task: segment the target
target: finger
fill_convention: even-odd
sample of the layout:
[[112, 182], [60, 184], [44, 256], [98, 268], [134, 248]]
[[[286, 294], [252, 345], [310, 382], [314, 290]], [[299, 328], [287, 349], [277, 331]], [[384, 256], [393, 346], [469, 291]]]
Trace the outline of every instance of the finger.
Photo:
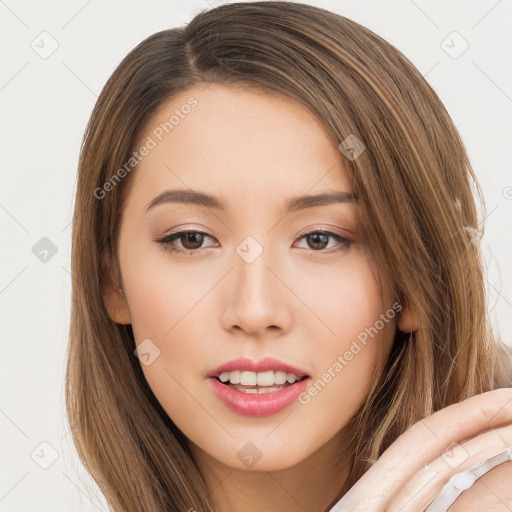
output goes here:
[[495, 429], [475, 437], [463, 444], [456, 443], [450, 451], [444, 453], [417, 473], [394, 497], [386, 510], [388, 512], [413, 512], [425, 509], [441, 492], [443, 488], [455, 474], [467, 471], [485, 460], [503, 452], [512, 446], [512, 424], [507, 426]]
[[[347, 493], [332, 511], [350, 510], [352, 506], [357, 510], [358, 501], [364, 494], [365, 502], [387, 505], [409, 479], [413, 477], [421, 468], [435, 459], [452, 443], [474, 436], [481, 431], [512, 421], [512, 388], [501, 388], [477, 395], [442, 409], [416, 423], [394, 441], [378, 460]], [[384, 510], [381, 508], [372, 508], [368, 505], [365, 510], [371, 511]], [[383, 496], [389, 496], [386, 504]], [[363, 489], [364, 493], [359, 493], [358, 489]]]

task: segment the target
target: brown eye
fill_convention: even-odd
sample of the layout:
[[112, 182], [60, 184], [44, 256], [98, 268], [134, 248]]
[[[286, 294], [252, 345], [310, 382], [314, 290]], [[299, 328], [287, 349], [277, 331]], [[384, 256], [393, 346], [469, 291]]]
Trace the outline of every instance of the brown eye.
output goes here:
[[[349, 248], [353, 241], [332, 232], [326, 231], [315, 231], [304, 234], [300, 238], [300, 240], [304, 239], [306, 242], [311, 253], [332, 254], [347, 250]], [[331, 239], [338, 243], [332, 245], [336, 248], [332, 250], [324, 250], [328, 247], [330, 239]]]
[[181, 234], [179, 238], [181, 240], [183, 248], [189, 250], [194, 250], [199, 248], [202, 246], [204, 239], [204, 234], [200, 232], [186, 232]]
[[170, 252], [185, 255], [190, 255], [195, 254], [195, 251], [202, 248], [205, 239], [209, 238], [213, 240], [215, 239], [202, 231], [192, 230], [188, 230], [182, 231], [164, 237], [160, 239], [154, 239], [159, 245]]
[[317, 250], [322, 250], [327, 247], [330, 236], [327, 234], [317, 232], [309, 234], [305, 236], [308, 241], [308, 244], [312, 249]]

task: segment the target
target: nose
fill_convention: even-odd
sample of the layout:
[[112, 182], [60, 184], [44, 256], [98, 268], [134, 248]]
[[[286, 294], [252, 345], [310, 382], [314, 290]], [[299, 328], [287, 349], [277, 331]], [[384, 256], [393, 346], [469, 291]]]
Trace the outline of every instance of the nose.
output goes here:
[[222, 321], [224, 328], [231, 331], [235, 334], [243, 332], [246, 336], [257, 337], [273, 336], [277, 337], [289, 331], [291, 322], [290, 299], [291, 292], [287, 286], [290, 276], [287, 276], [283, 265], [279, 264], [274, 254], [269, 250], [264, 249], [256, 259], [246, 258], [243, 251], [235, 252], [233, 260], [233, 267], [228, 285], [227, 296]]

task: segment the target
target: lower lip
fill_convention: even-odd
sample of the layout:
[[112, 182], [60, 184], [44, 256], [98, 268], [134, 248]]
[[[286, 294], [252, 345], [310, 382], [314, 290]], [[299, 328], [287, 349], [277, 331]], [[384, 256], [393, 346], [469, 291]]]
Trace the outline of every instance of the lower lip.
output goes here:
[[262, 417], [273, 415], [283, 410], [292, 404], [306, 388], [311, 378], [308, 377], [278, 391], [262, 394], [251, 394], [238, 391], [227, 385], [223, 384], [215, 378], [209, 378], [213, 390], [217, 396], [227, 407], [236, 412], [245, 416]]

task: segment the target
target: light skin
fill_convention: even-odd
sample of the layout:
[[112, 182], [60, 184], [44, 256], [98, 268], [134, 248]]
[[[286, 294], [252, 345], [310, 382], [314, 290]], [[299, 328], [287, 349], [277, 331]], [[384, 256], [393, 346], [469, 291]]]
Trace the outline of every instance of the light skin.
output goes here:
[[[260, 418], [244, 416], [227, 408], [212, 391], [205, 374], [221, 364], [242, 357], [258, 360], [269, 355], [306, 371], [316, 381], [351, 345], [358, 335], [377, 321], [396, 301], [386, 288], [384, 304], [356, 222], [357, 202], [340, 202], [281, 213], [288, 199], [331, 192], [351, 192], [341, 152], [314, 115], [303, 106], [275, 95], [212, 84], [192, 88], [162, 105], [148, 124], [141, 141], [193, 96], [199, 104], [138, 163], [120, 222], [119, 262], [122, 279], [109, 288], [104, 300], [111, 319], [120, 324], [132, 324], [136, 345], [148, 338], [160, 351], [159, 357], [142, 369], [149, 385], [169, 416], [191, 441], [192, 450], [205, 471], [220, 511], [324, 510], [338, 492], [347, 476], [347, 467], [335, 472], [334, 465], [342, 448], [346, 447], [344, 427], [365, 399], [374, 372], [387, 362], [396, 328], [407, 331], [418, 327], [414, 314], [406, 308], [389, 321], [336, 376], [306, 405], [296, 402], [282, 412]], [[225, 210], [199, 204], [161, 203], [147, 210], [153, 198], [170, 189], [207, 193], [223, 201]], [[236, 250], [248, 236], [263, 252], [249, 264]], [[249, 469], [237, 455], [249, 441], [261, 452], [262, 457]], [[156, 240], [184, 230], [196, 231], [196, 240], [178, 236], [164, 248]], [[352, 241], [344, 244], [332, 236], [317, 239], [303, 235], [325, 231]], [[190, 255], [171, 253], [168, 246], [187, 251]]]

